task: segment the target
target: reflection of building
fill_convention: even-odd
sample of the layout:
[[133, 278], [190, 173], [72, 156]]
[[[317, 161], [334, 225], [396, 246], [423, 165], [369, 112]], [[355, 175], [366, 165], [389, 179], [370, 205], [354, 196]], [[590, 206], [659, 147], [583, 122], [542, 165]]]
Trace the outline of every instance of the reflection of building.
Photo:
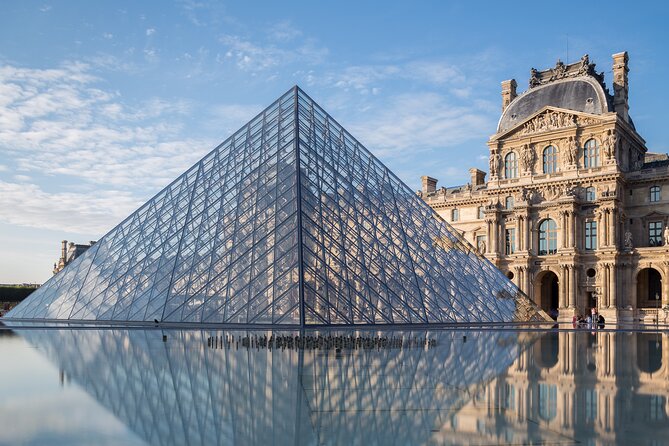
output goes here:
[[469, 439], [488, 438], [487, 444], [536, 444], [538, 439], [549, 440], [540, 433], [559, 432], [563, 441], [570, 437], [584, 444], [664, 444], [669, 435], [669, 335], [657, 333], [577, 332], [551, 332], [535, 342], [533, 347], [523, 352], [506, 373], [488, 383], [475, 399], [462, 408], [455, 422], [458, 428], [452, 429], [452, 419], [441, 432], [455, 431], [451, 440], [456, 444], [467, 443]]
[[490, 179], [485, 181], [486, 172], [471, 168], [471, 182], [464, 186], [436, 189], [436, 179], [424, 176], [421, 194], [430, 205], [460, 231], [542, 308], [565, 320], [596, 306], [607, 319], [654, 318], [659, 305], [668, 309], [660, 314], [665, 320], [669, 314], [669, 256], [667, 218], [669, 214], [669, 157], [648, 152], [628, 112], [628, 55], [624, 52], [613, 55], [613, 92], [609, 91], [586, 54], [578, 63], [566, 65], [558, 61], [556, 67], [540, 72], [532, 69], [529, 88], [518, 96], [515, 79], [502, 82], [502, 113], [496, 133], [489, 139]]
[[74, 242], [70, 242], [69, 245], [67, 240], [63, 240], [61, 247], [61, 256], [58, 261], [58, 262], [54, 264], [53, 274], [56, 274], [60, 271], [66, 266], [82, 254], [89, 248], [95, 244], [95, 241], [90, 241], [89, 244], [75, 244]]

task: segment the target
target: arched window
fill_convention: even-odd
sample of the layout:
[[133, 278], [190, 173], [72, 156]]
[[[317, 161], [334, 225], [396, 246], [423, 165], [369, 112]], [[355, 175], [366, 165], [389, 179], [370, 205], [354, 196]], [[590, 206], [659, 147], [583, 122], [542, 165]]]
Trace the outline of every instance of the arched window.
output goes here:
[[660, 200], [660, 186], [654, 186], [650, 187], [650, 195], [649, 193], [650, 202], [659, 202]]
[[513, 196], [507, 196], [505, 200], [505, 208], [508, 210], [512, 210], [514, 207], [514, 200]]
[[451, 211], [451, 221], [455, 222], [458, 221], [459, 221], [459, 209], [456, 208]]
[[483, 206], [479, 206], [478, 209], [478, 214], [477, 212], [478, 219], [484, 219], [485, 217], [485, 207]]
[[557, 386], [541, 383], [538, 388], [539, 404], [539, 417], [546, 421], [551, 421], [557, 416]]
[[505, 172], [505, 178], [509, 179], [512, 178], [516, 178], [518, 175], [518, 164], [515, 152], [511, 152], [506, 155], [504, 160]]
[[595, 201], [596, 197], [596, 191], [594, 187], [588, 187], [585, 189], [586, 201]]
[[551, 219], [544, 219], [539, 226], [539, 255], [555, 254], [557, 251], [557, 224]]
[[543, 172], [546, 174], [551, 174], [557, 172], [557, 151], [555, 147], [550, 145], [544, 149], [543, 154]]
[[590, 168], [599, 166], [599, 147], [595, 139], [589, 139], [585, 144], [583, 150], [583, 157], [584, 159], [583, 164], [584, 168]]

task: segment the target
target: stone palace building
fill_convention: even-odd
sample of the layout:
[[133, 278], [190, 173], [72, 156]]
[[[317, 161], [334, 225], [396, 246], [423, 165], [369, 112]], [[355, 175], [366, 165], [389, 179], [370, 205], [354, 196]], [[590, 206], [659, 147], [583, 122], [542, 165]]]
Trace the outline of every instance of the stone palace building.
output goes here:
[[669, 315], [669, 227], [669, 156], [649, 152], [629, 113], [628, 53], [613, 54], [613, 90], [609, 90], [587, 55], [571, 65], [557, 61], [555, 67], [542, 71], [530, 70], [529, 89], [518, 95], [516, 80], [502, 81], [502, 112], [496, 132], [488, 141], [490, 176], [478, 169], [470, 169], [471, 182], [462, 186], [437, 188], [437, 179], [423, 176], [419, 195], [541, 307], [559, 320], [570, 320], [574, 314], [587, 314], [595, 306], [607, 321], [666, 320]]

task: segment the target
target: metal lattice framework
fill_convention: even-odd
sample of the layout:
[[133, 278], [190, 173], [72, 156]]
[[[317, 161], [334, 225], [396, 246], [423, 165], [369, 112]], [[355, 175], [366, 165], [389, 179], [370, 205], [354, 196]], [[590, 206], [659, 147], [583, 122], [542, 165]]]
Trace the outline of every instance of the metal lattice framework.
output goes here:
[[416, 324], [540, 320], [545, 316], [498, 269], [481, 256], [426, 204], [298, 87], [294, 87], [130, 216], [8, 314], [8, 318], [33, 319], [128, 321], [159, 321], [197, 323], [315, 325], [392, 324]]

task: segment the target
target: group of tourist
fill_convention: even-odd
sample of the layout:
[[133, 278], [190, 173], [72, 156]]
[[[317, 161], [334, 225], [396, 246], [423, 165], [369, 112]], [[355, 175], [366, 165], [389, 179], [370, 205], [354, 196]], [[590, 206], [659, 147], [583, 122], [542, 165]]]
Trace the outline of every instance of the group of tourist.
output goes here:
[[572, 319], [572, 323], [574, 328], [584, 327], [587, 328], [603, 328], [605, 323], [604, 317], [598, 313], [597, 308], [591, 308], [591, 314], [584, 318], [582, 315], [578, 314], [574, 315]]

